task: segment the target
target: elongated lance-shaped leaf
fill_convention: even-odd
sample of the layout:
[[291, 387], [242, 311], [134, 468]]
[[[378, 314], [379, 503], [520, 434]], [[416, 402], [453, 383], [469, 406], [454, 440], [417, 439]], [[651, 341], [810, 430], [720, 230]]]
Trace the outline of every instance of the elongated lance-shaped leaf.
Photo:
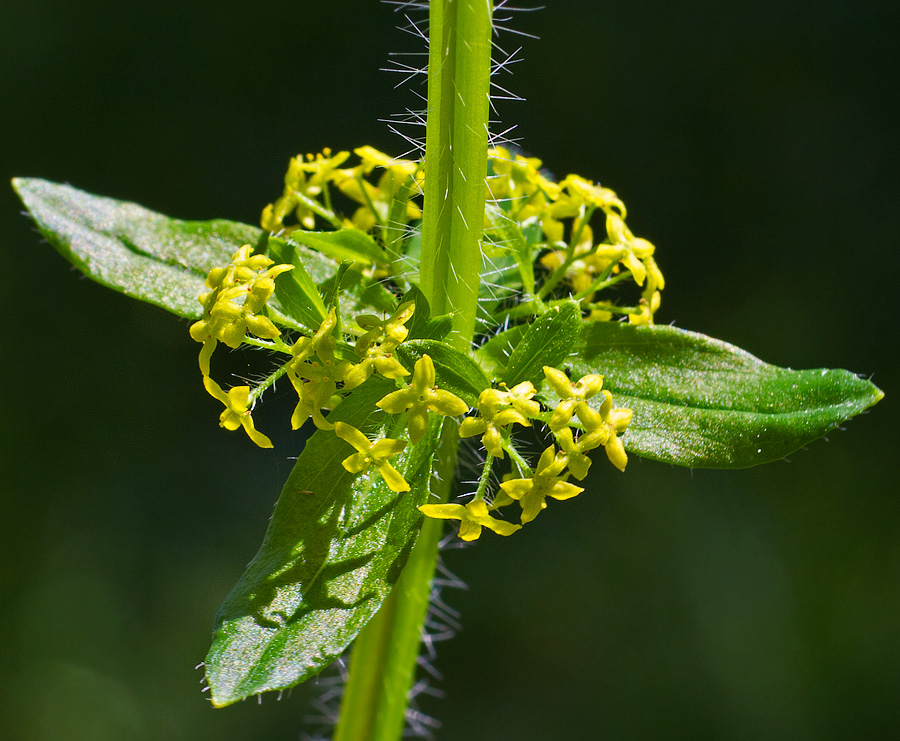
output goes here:
[[[582, 350], [572, 362], [573, 379], [588, 373], [602, 373], [605, 389], [611, 390], [616, 406], [633, 409], [634, 418], [623, 438], [627, 451], [637, 455], [684, 466], [714, 468], [742, 468], [781, 459], [878, 402], [884, 395], [875, 385], [848, 371], [822, 369], [797, 371], [773, 366], [730, 344], [703, 335], [667, 326], [637, 327], [619, 323], [599, 322], [585, 325]], [[599, 394], [592, 402], [602, 401]]]
[[330, 257], [337, 261], [349, 260], [365, 264], [378, 263], [385, 263], [389, 261], [388, 255], [375, 241], [371, 235], [354, 228], [346, 228], [335, 231], [323, 231], [323, 232], [295, 230], [288, 235], [287, 240], [299, 243]]
[[[132, 203], [93, 195], [69, 186], [38, 179], [15, 178], [13, 185], [43, 235], [63, 256], [88, 277], [119, 292], [161, 307], [183, 317], [197, 319], [202, 312], [197, 296], [206, 291], [205, 278], [211, 268], [228, 264], [235, 251], [245, 244], [258, 245], [263, 232], [255, 227], [227, 220], [187, 221], [171, 218]], [[315, 279], [324, 273], [323, 279], [334, 272], [334, 262], [307, 249], [302, 258]]]
[[[376, 470], [356, 475], [348, 473], [340, 462], [356, 451], [329, 431], [317, 431], [307, 443], [283, 489], [260, 550], [219, 611], [213, 643], [205, 664], [214, 705], [222, 706], [263, 691], [288, 688], [319, 672], [339, 656], [379, 607], [404, 566], [418, 534], [422, 518], [416, 507], [426, 500], [439, 424], [435, 418], [424, 440], [390, 460], [410, 484], [410, 492], [392, 493]], [[385, 426], [386, 416], [373, 405], [394, 387], [376, 376], [354, 391], [330, 414], [331, 421], [344, 421], [370, 435]]]

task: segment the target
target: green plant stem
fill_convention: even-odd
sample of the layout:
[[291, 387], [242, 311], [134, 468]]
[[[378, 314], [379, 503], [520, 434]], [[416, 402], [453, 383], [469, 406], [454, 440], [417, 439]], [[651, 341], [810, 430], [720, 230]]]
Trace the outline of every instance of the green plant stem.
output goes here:
[[[409, 691], [414, 681], [422, 627], [426, 617], [437, 559], [438, 546], [443, 530], [443, 521], [425, 517], [415, 546], [399, 580], [380, 609], [355, 640], [349, 667], [349, 679], [345, 687], [340, 718], [333, 741], [394, 741], [402, 736]], [[449, 498], [455, 466], [458, 439], [455, 424], [449, 419], [444, 425], [437, 455], [436, 482], [431, 491], [443, 502]]]
[[482, 265], [481, 242], [483, 233], [487, 160], [491, 38], [491, 4], [485, 0], [432, 0], [430, 15], [430, 36], [423, 223], [420, 287], [431, 302], [432, 314], [453, 313], [454, 345], [466, 351], [474, 331], [479, 279]]
[[[487, 160], [492, 4], [489, 0], [431, 0], [429, 22], [429, 71], [420, 288], [428, 299], [433, 314], [452, 313], [453, 328], [450, 343], [467, 353], [474, 333], [482, 258], [481, 247], [484, 219]], [[421, 533], [400, 578], [378, 613], [361, 631], [354, 645], [335, 741], [395, 741], [401, 737], [438, 555], [443, 521], [425, 518]], [[449, 419], [444, 425], [437, 452], [436, 479], [431, 492], [443, 503], [450, 497], [459, 439], [455, 422]]]
[[487, 453], [482, 466], [482, 472], [479, 478], [477, 489], [473, 498], [473, 500], [479, 500], [484, 499], [490, 479], [494, 458], [493, 454]]

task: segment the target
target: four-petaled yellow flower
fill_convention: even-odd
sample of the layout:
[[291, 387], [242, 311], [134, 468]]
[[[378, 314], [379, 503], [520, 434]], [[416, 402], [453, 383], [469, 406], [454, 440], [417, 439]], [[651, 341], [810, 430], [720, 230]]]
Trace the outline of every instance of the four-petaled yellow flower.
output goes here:
[[227, 408], [220, 414], [220, 425], [226, 429], [233, 431], [242, 426], [247, 434], [254, 443], [263, 448], [273, 448], [272, 444], [268, 437], [256, 430], [251, 416], [249, 398], [250, 390], [248, 386], [239, 386], [231, 388], [227, 393], [212, 379], [208, 376], [203, 376], [203, 383], [209, 394], [224, 404]]
[[192, 338], [205, 344], [206, 353], [201, 356], [201, 365], [204, 375], [208, 375], [209, 357], [215, 346], [215, 341], [220, 340], [233, 349], [240, 345], [248, 331], [260, 338], [273, 339], [281, 334], [272, 321], [260, 314], [275, 288], [274, 280], [279, 274], [294, 269], [293, 265], [274, 265], [271, 259], [263, 255], [253, 255], [251, 245], [244, 245], [232, 256], [232, 263], [224, 267], [213, 268], [207, 276], [206, 285], [213, 290], [200, 296], [199, 300], [204, 309], [203, 318], [191, 326], [190, 331]]
[[440, 519], [457, 519], [461, 520], [459, 536], [462, 540], [469, 541], [477, 539], [481, 534], [483, 526], [501, 535], [507, 536], [520, 529], [522, 525], [518, 525], [493, 518], [490, 514], [486, 503], [482, 498], [471, 502], [464, 506], [460, 504], [428, 504], [419, 506], [419, 510], [428, 517]]
[[412, 381], [407, 388], [390, 393], [377, 403], [378, 407], [392, 415], [409, 411], [408, 425], [410, 442], [415, 445], [423, 438], [427, 427], [429, 410], [445, 416], [456, 416], [468, 412], [468, 404], [450, 392], [436, 387], [436, 377], [433, 362], [429, 355], [425, 354], [415, 363]]
[[528, 427], [531, 423], [529, 417], [536, 417], [540, 411], [539, 403], [531, 399], [537, 391], [531, 382], [525, 381], [506, 391], [499, 389], [486, 389], [479, 395], [478, 406], [481, 417], [467, 417], [460, 426], [459, 435], [464, 438], [482, 433], [482, 443], [487, 451], [496, 458], [504, 458], [503, 444], [506, 437], [505, 429], [515, 423]]
[[563, 473], [567, 461], [565, 455], [558, 455], [552, 444], [542, 453], [533, 476], [529, 478], [511, 479], [501, 483], [500, 487], [510, 498], [518, 500], [522, 509], [521, 520], [522, 524], [532, 521], [546, 506], [545, 498], [549, 496], [558, 500], [569, 499], [581, 493], [584, 489], [566, 481]]
[[[335, 310], [331, 309], [313, 337], [303, 337], [297, 340], [291, 351], [294, 357], [287, 369], [289, 379], [297, 392], [299, 400], [291, 419], [292, 429], [299, 429], [308, 418], [312, 417], [314, 423], [319, 429], [330, 430], [332, 426], [321, 413], [337, 390], [337, 383], [343, 380], [352, 365], [347, 361], [338, 361], [335, 357], [334, 352], [336, 341], [333, 333], [337, 323]], [[310, 360], [314, 355], [318, 360]]]
[[405, 376], [409, 373], [392, 354], [397, 347], [408, 336], [409, 330], [405, 325], [414, 312], [416, 303], [411, 301], [401, 304], [389, 319], [383, 320], [373, 315], [361, 315], [357, 317], [357, 324], [366, 332], [357, 339], [356, 348], [357, 353], [363, 359], [351, 368], [344, 376], [344, 389], [350, 390], [360, 385], [376, 371], [383, 376], [395, 380]]
[[557, 434], [558, 441], [566, 458], [567, 465], [572, 475], [579, 480], [583, 480], [586, 476], [591, 465], [591, 460], [585, 453], [607, 443], [610, 435], [609, 428], [605, 425], [597, 429], [582, 434], [575, 440], [571, 427], [566, 427]]
[[603, 377], [597, 374], [588, 374], [581, 378], [577, 383], [573, 384], [564, 372], [549, 366], [544, 366], [543, 371], [547, 382], [560, 398], [560, 402], [555, 408], [548, 425], [552, 431], [558, 432], [570, 424], [573, 415], [577, 415], [583, 424], [587, 424], [586, 419], [592, 411], [585, 401], [596, 394], [602, 389]]
[[351, 473], [357, 474], [367, 470], [373, 466], [377, 468], [389, 488], [396, 493], [409, 491], [410, 487], [401, 474], [388, 462], [388, 458], [398, 454], [406, 447], [406, 441], [388, 438], [383, 438], [373, 442], [359, 430], [348, 424], [341, 422], [336, 422], [334, 426], [335, 434], [358, 451], [342, 461], [343, 467]]
[[633, 417], [633, 411], [629, 409], [613, 408], [613, 396], [609, 391], [603, 390], [604, 400], [601, 405], [598, 413], [609, 432], [608, 440], [603, 443], [609, 460], [620, 470], [624, 472], [627, 462], [627, 457], [623, 442], [619, 435], [625, 431]]

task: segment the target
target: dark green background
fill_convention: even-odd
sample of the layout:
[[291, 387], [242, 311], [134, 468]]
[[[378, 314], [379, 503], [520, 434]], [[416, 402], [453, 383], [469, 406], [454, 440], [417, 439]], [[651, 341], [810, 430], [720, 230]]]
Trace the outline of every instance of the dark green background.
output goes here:
[[[523, 41], [526, 58], [504, 82], [528, 102], [501, 105], [501, 117], [558, 176], [574, 171], [615, 188], [629, 206], [631, 227], [654, 242], [669, 283], [658, 319], [734, 342], [771, 362], [796, 367], [845, 367], [871, 376], [888, 394], [878, 409], [783, 463], [740, 472], [691, 471], [633, 459], [625, 475], [602, 463], [586, 494], [549, 510], [512, 539], [492, 537], [445, 559], [470, 588], [444, 594], [462, 612], [463, 632], [439, 651], [447, 698], [424, 703], [444, 724], [443, 739], [814, 739], [887, 738], [900, 726], [900, 518], [896, 410], [900, 131], [897, 46], [900, 6], [894, 2], [763, 0], [742, 3], [556, 2], [513, 23], [543, 40], [500, 37], [510, 51]], [[214, 609], [253, 555], [299, 442], [288, 428], [289, 389], [258, 410], [259, 425], [278, 445], [269, 453], [217, 428], [217, 404], [203, 393], [186, 323], [80, 279], [33, 231], [9, 188], [0, 193], [4, 389], [0, 446], [0, 735], [8, 739], [298, 739], [310, 710], [308, 690], [214, 712], [198, 690]], [[371, 144], [399, 154], [405, 146], [378, 121], [415, 102], [380, 66], [410, 39], [392, 28], [401, 18], [377, 2], [212, 3], [33, 0], [0, 8], [1, 175], [39, 176], [143, 204], [176, 217], [254, 220], [277, 194], [288, 158], [297, 152]], [[245, 373], [252, 355], [236, 355], [231, 370]]]

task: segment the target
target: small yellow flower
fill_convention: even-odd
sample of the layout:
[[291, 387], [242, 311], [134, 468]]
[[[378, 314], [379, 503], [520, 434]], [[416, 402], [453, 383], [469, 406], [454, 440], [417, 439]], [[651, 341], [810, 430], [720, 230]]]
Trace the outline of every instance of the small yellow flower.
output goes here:
[[359, 430], [352, 426], [342, 422], [335, 422], [334, 427], [337, 436], [355, 448], [358, 452], [348, 457], [342, 461], [343, 467], [351, 473], [361, 473], [374, 466], [378, 469], [388, 487], [396, 493], [409, 491], [410, 487], [401, 474], [388, 462], [388, 458], [398, 454], [406, 447], [406, 441], [388, 438], [383, 438], [373, 442]]
[[356, 351], [363, 359], [348, 371], [344, 378], [344, 388], [350, 390], [360, 385], [376, 371], [383, 376], [395, 380], [410, 374], [392, 354], [396, 347], [405, 340], [409, 332], [405, 324], [415, 311], [415, 303], [410, 301], [401, 305], [389, 319], [383, 320], [373, 315], [362, 315], [357, 318], [357, 324], [366, 332], [357, 340]]
[[366, 332], [357, 340], [356, 347], [357, 352], [362, 355], [374, 344], [378, 342], [392, 350], [405, 340], [409, 333], [409, 329], [405, 325], [415, 312], [415, 301], [407, 301], [400, 305], [392, 315], [386, 320], [373, 315], [361, 315], [356, 318], [358, 326]]
[[[299, 400], [291, 419], [292, 429], [299, 429], [310, 416], [318, 428], [326, 430], [334, 428], [321, 413], [322, 409], [328, 407], [329, 401], [336, 392], [338, 383], [344, 379], [351, 366], [348, 361], [338, 361], [335, 357], [334, 352], [336, 341], [333, 333], [337, 323], [335, 310], [331, 309], [313, 337], [300, 337], [291, 349], [294, 358], [287, 367], [288, 377], [298, 394]], [[310, 360], [314, 355], [317, 360]]]
[[295, 430], [300, 428], [311, 417], [317, 429], [328, 430], [333, 429], [333, 425], [322, 415], [322, 409], [327, 408], [330, 400], [336, 392], [336, 383], [329, 379], [303, 381], [294, 374], [289, 374], [289, 379], [298, 395], [298, 402], [292, 414], [291, 421], [291, 427]]
[[543, 370], [546, 379], [561, 400], [554, 410], [548, 425], [552, 431], [557, 432], [570, 424], [573, 415], [577, 414], [584, 424], [585, 417], [591, 413], [590, 408], [585, 401], [597, 394], [602, 388], [603, 377], [597, 374], [590, 374], [583, 377], [573, 385], [569, 379], [561, 370], [544, 365]]
[[398, 414], [409, 411], [408, 427], [411, 443], [416, 444], [421, 440], [427, 428], [429, 411], [445, 416], [456, 416], [468, 412], [468, 404], [450, 392], [436, 387], [436, 377], [433, 362], [429, 355], [425, 354], [415, 363], [412, 381], [407, 388], [390, 393], [377, 403], [378, 407], [391, 414]]
[[394, 158], [366, 144], [365, 146], [354, 149], [354, 153], [361, 158], [363, 170], [368, 173], [377, 166], [389, 170], [395, 170], [399, 173], [410, 177], [416, 173], [418, 166], [416, 162], [409, 160]]
[[[205, 344], [214, 339], [222, 341], [232, 348], [238, 348], [248, 331], [262, 339], [272, 339], [280, 335], [280, 331], [267, 317], [259, 315], [274, 291], [274, 280], [279, 274], [293, 269], [293, 265], [282, 264], [273, 266], [273, 260], [263, 255], [253, 255], [251, 245], [245, 245], [233, 254], [231, 265], [212, 269], [208, 274], [206, 284], [213, 290], [198, 297], [204, 308], [203, 318], [191, 326], [190, 331], [192, 338]], [[201, 357], [201, 369], [206, 368], [203, 375], [208, 375], [208, 356], [205, 361]]]
[[585, 489], [565, 481], [563, 474], [567, 461], [566, 456], [558, 454], [552, 444], [542, 454], [533, 477], [507, 480], [500, 484], [501, 489], [511, 498], [519, 501], [522, 511], [521, 520], [522, 524], [532, 521], [547, 506], [545, 500], [548, 496], [558, 500], [570, 499], [580, 493]]
[[234, 387], [226, 393], [219, 385], [206, 374], [203, 378], [204, 386], [209, 394], [224, 404], [227, 408], [220, 414], [220, 426], [232, 431], [242, 427], [253, 442], [263, 448], [273, 448], [272, 444], [268, 437], [256, 430], [251, 415], [249, 401], [250, 386], [242, 386]]
[[501, 535], [508, 536], [521, 528], [521, 526], [493, 518], [490, 514], [487, 505], [484, 500], [479, 499], [471, 502], [464, 506], [459, 504], [428, 504], [419, 506], [419, 510], [428, 517], [440, 519], [457, 519], [461, 520], [459, 536], [463, 541], [471, 541], [477, 539], [481, 534], [483, 526]]
[[633, 419], [633, 411], [629, 409], [613, 408], [613, 396], [609, 391], [603, 390], [604, 400], [600, 407], [599, 414], [608, 426], [609, 432], [609, 438], [604, 444], [608, 458], [620, 471], [624, 471], [627, 463], [627, 455], [622, 441], [619, 435], [624, 432]]
[[515, 423], [528, 427], [532, 425], [528, 417], [536, 417], [540, 411], [539, 403], [531, 399], [537, 391], [531, 382], [525, 381], [506, 391], [499, 389], [487, 389], [480, 394], [478, 401], [478, 407], [481, 417], [467, 417], [460, 426], [459, 434], [462, 438], [483, 434], [482, 442], [487, 452], [497, 458], [504, 458], [503, 443], [506, 437], [506, 428]]
[[595, 207], [602, 208], [605, 212], [615, 208], [624, 219], [626, 212], [625, 206], [613, 190], [603, 187], [577, 175], [569, 174], [560, 185], [564, 187], [571, 193], [579, 196]]
[[[603, 399], [597, 411], [588, 407], [579, 410], [579, 419], [585, 427], [585, 434], [578, 439], [582, 444], [581, 451], [588, 450], [586, 446], [590, 444], [591, 448], [598, 447], [592, 443], [596, 441], [605, 447], [609, 459], [619, 470], [624, 471], [627, 463], [627, 455], [621, 439], [618, 435], [624, 432], [632, 420], [633, 414], [631, 409], [613, 408], [613, 396], [608, 390], [603, 390]], [[559, 433], [564, 450], [568, 443], [562, 438], [566, 433]]]
[[598, 429], [582, 434], [575, 440], [571, 426], [561, 430], [557, 436], [560, 446], [566, 457], [566, 464], [574, 477], [580, 480], [585, 478], [591, 465], [591, 460], [585, 453], [607, 443], [610, 433], [607, 425]]

